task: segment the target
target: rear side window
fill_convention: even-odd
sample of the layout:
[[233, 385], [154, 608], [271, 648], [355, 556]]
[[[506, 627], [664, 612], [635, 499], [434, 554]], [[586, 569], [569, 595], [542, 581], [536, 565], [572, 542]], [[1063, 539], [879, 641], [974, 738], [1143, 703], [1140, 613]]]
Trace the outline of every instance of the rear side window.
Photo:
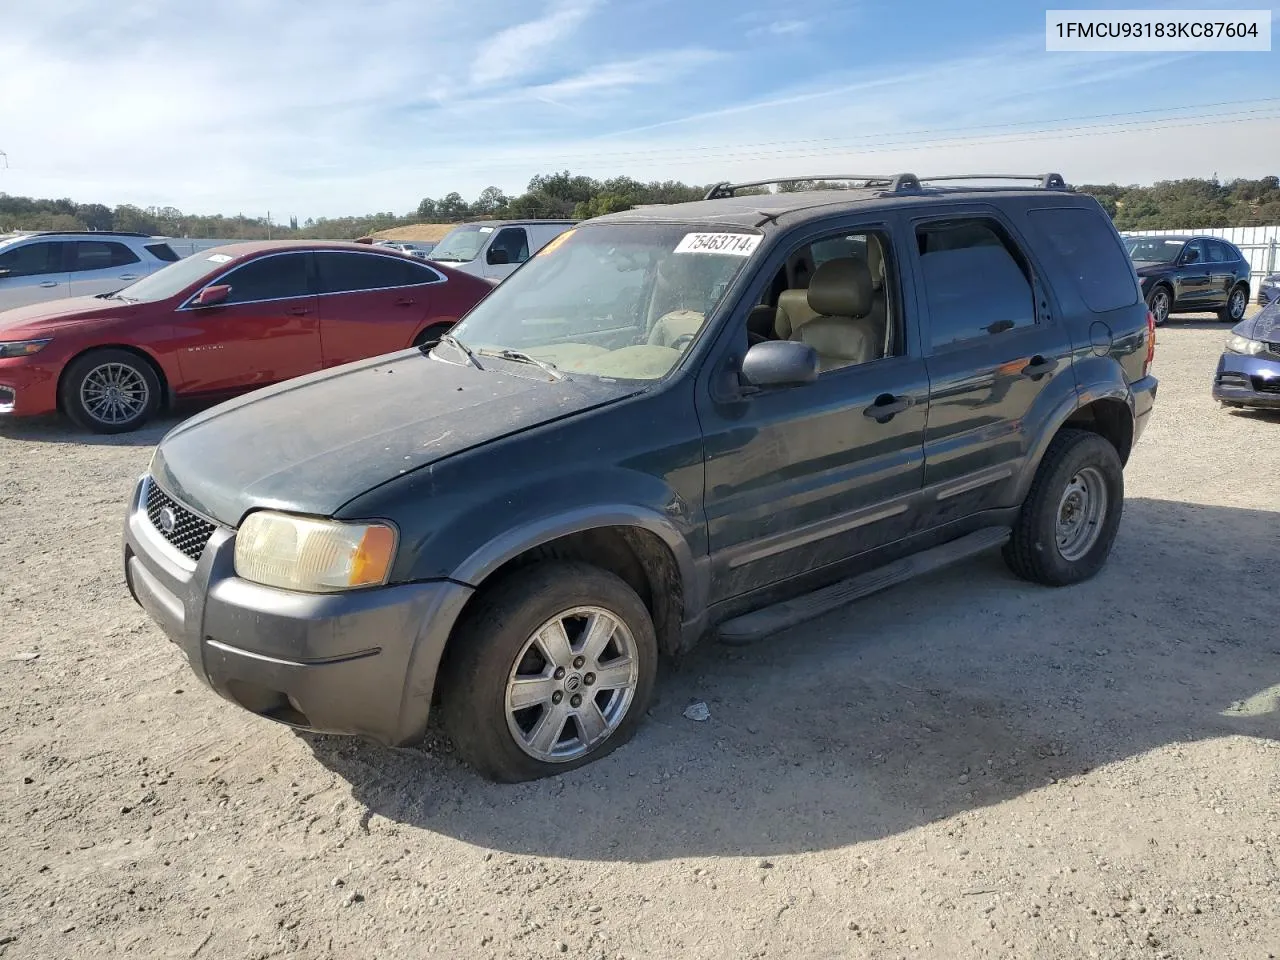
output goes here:
[[1033, 290], [1026, 260], [1006, 232], [993, 220], [976, 218], [929, 223], [917, 227], [917, 241], [934, 347], [943, 347], [1033, 325], [1036, 321]]
[[308, 296], [307, 253], [266, 256], [237, 268], [216, 282], [231, 285], [231, 291], [225, 303], [232, 304]]
[[64, 244], [60, 241], [45, 241], [25, 244], [0, 254], [0, 270], [7, 270], [6, 278], [15, 278], [60, 273], [64, 272], [62, 261]]
[[140, 262], [140, 258], [124, 244], [107, 241], [75, 241], [72, 247], [72, 258], [68, 269], [72, 272], [83, 272], [124, 266]]
[[319, 280], [319, 292], [329, 294], [384, 289], [434, 282], [438, 276], [428, 268], [401, 257], [358, 253], [322, 252], [316, 254]]
[[1110, 225], [1099, 211], [1081, 208], [1062, 207], [1030, 210], [1028, 216], [1034, 230], [1045, 240], [1064, 271], [1069, 275], [1086, 306], [1095, 313], [1102, 313], [1137, 303], [1140, 294], [1131, 263]]
[[1230, 262], [1236, 259], [1233, 251], [1226, 243], [1215, 240], [1205, 241], [1210, 249], [1210, 257], [1212, 262]]
[[145, 245], [146, 250], [159, 260], [166, 262], [176, 262], [179, 258], [175, 251], [167, 243], [159, 243]]

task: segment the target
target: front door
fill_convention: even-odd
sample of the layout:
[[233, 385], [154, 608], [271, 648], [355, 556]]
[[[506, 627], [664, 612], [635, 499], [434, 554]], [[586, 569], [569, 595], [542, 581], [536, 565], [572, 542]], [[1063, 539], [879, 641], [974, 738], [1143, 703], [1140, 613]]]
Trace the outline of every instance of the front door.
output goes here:
[[232, 288], [226, 302], [208, 307], [185, 306], [175, 314], [176, 349], [184, 381], [178, 392], [195, 393], [230, 391], [258, 387], [321, 370], [321, 348], [316, 296], [311, 292], [309, 252], [265, 254], [212, 280], [209, 286], [227, 284]]
[[[766, 301], [735, 318], [742, 350], [747, 348], [747, 314], [777, 306], [774, 275], [784, 276], [786, 262], [834, 240], [845, 241], [840, 265], [819, 264], [806, 295], [821, 319], [817, 326], [801, 326], [786, 338], [810, 343], [818, 353], [824, 369], [816, 382], [739, 396], [719, 391], [720, 373], [699, 384], [698, 413], [705, 436], [705, 509], [712, 568], [711, 602], [727, 600], [834, 564], [906, 536], [923, 480], [923, 437], [928, 411], [928, 381], [924, 361], [903, 334], [910, 303], [904, 296], [889, 224], [852, 222], [835, 228], [818, 226], [775, 252], [758, 275], [752, 303]], [[863, 293], [848, 297], [847, 315], [826, 314], [841, 304], [812, 293], [830, 281], [873, 284], [870, 308]], [[872, 350], [849, 349], [868, 328], [880, 331]], [[883, 278], [876, 258], [866, 263], [870, 243], [885, 251]], [[893, 403], [894, 414], [875, 409]]]
[[1075, 392], [1071, 339], [1067, 326], [1052, 314], [1048, 290], [1008, 223], [995, 211], [977, 206], [944, 219], [924, 218], [913, 220], [914, 271], [918, 287], [930, 385], [929, 417], [924, 440], [925, 525], [933, 527], [985, 510], [1012, 505], [1020, 465], [1031, 451], [1041, 414]]
[[1202, 240], [1195, 240], [1188, 243], [1181, 254], [1176, 283], [1176, 299], [1179, 306], [1185, 308], [1204, 307], [1212, 301], [1211, 265], [1207, 262], [1208, 252]]

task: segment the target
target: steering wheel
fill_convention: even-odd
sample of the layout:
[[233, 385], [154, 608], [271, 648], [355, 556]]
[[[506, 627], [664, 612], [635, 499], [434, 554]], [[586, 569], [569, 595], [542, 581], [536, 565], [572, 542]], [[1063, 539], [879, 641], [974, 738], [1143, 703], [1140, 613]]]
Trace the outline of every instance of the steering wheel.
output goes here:
[[685, 333], [676, 337], [669, 345], [669, 347], [678, 351], [683, 351], [694, 339], [695, 335], [691, 333]]

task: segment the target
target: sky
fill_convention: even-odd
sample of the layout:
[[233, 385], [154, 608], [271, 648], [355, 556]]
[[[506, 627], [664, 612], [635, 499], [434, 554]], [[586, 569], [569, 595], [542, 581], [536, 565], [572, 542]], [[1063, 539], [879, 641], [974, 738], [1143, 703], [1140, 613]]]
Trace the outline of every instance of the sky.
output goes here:
[[[558, 171], [699, 183], [788, 175], [1058, 171], [1073, 183], [1143, 183], [1182, 177], [1256, 177], [1280, 172], [1280, 53], [1115, 54], [1045, 52], [1045, 4], [998, 0], [966, 5], [947, 0], [834, 0], [814, 5], [736, 0], [228, 0], [202, 4], [125, 0], [0, 0], [0, 193], [176, 207], [186, 212], [309, 217], [411, 211], [423, 197], [458, 191], [469, 201], [491, 184], [518, 195], [534, 174]], [[1194, 9], [1245, 5], [1198, 0]]]

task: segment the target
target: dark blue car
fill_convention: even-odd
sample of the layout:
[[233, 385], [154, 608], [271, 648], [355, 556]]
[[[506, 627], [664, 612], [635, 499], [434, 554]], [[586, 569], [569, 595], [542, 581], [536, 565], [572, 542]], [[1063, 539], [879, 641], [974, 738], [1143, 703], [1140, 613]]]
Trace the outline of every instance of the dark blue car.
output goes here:
[[1270, 303], [1253, 318], [1244, 320], [1234, 327], [1218, 365], [1213, 386], [1213, 397], [1229, 406], [1280, 409], [1280, 299]]

